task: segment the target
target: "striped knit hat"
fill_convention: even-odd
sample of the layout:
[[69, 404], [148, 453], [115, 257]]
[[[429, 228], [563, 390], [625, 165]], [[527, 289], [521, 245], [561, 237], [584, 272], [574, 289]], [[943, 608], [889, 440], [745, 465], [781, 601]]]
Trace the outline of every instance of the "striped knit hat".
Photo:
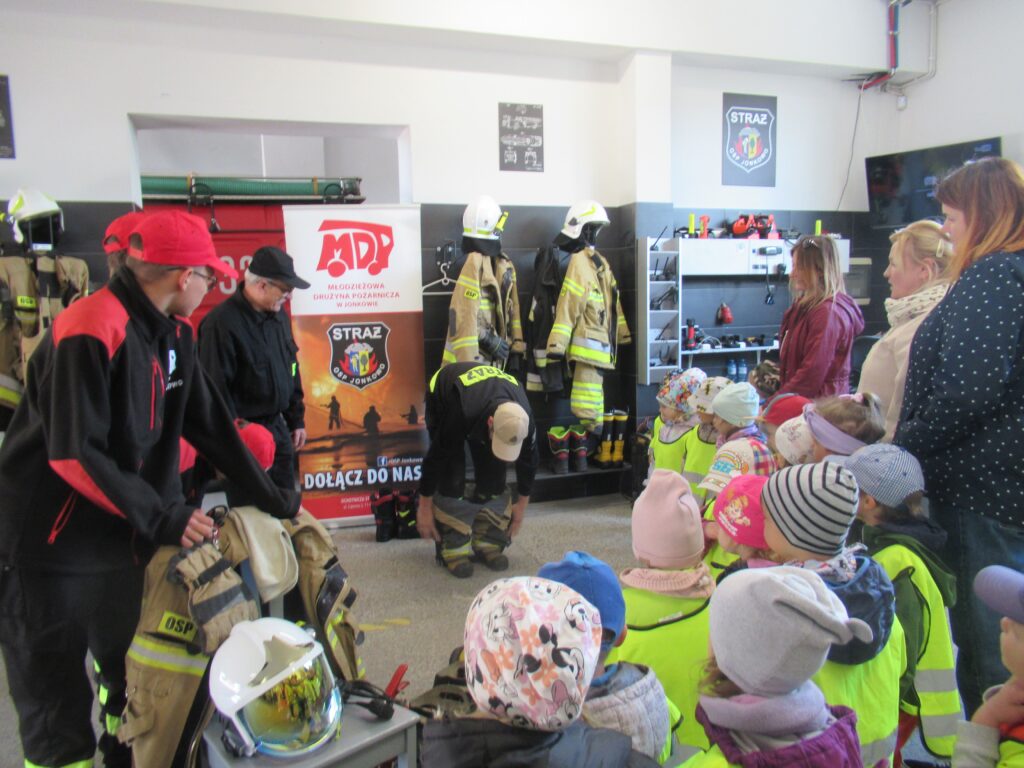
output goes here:
[[764, 510], [788, 542], [799, 549], [831, 557], [841, 552], [850, 527], [855, 518], [859, 495], [857, 481], [851, 472], [837, 463], [826, 462], [787, 467], [771, 475], [762, 493], [761, 501]]

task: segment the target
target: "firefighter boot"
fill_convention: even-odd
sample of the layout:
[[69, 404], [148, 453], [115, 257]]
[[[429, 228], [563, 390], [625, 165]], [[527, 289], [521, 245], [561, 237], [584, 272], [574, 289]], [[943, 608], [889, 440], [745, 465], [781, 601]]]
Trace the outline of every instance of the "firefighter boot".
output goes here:
[[616, 467], [622, 467], [624, 462], [624, 450], [628, 416], [627, 412], [618, 410], [614, 410], [614, 417], [613, 440], [611, 466]]
[[553, 462], [553, 470], [554, 474], [566, 474], [569, 470], [569, 446], [570, 436], [568, 430], [564, 427], [553, 427], [547, 431], [548, 441], [552, 456]]
[[[435, 558], [437, 563], [445, 568], [457, 578], [468, 578], [472, 576], [474, 571], [473, 565], [469, 558], [472, 551], [469, 535], [457, 535], [451, 537], [447, 534], [442, 534], [442, 542], [435, 543]], [[453, 539], [465, 540], [461, 544]]]
[[569, 437], [571, 457], [571, 469], [575, 472], [583, 472], [587, 470], [588, 441], [588, 432], [583, 425], [574, 425], [569, 428]]
[[395, 492], [395, 530], [397, 539], [416, 539], [420, 537], [416, 527], [416, 517], [419, 498], [418, 492], [412, 491]]
[[[370, 503], [376, 528], [375, 541], [384, 542], [391, 540], [396, 532], [396, 497], [389, 488], [381, 488], [370, 495]], [[413, 524], [415, 527], [415, 515], [413, 515]]]
[[601, 436], [594, 462], [598, 467], [604, 468], [608, 468], [612, 466], [612, 456], [614, 421], [614, 417], [612, 413], [606, 413], [603, 418]]
[[509, 504], [500, 512], [484, 507], [478, 514], [474, 521], [472, 528], [472, 547], [475, 560], [482, 563], [492, 571], [504, 571], [508, 569], [508, 559], [503, 553], [510, 543], [507, 532], [511, 523], [511, 510]]

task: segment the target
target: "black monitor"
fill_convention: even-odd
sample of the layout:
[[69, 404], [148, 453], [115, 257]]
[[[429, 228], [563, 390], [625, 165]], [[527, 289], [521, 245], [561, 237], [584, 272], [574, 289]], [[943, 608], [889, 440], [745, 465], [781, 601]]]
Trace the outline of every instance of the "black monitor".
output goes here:
[[898, 228], [918, 220], [941, 216], [941, 206], [934, 196], [937, 184], [947, 173], [968, 161], [984, 157], [1001, 155], [1001, 141], [999, 137], [865, 158], [870, 222], [873, 228]]

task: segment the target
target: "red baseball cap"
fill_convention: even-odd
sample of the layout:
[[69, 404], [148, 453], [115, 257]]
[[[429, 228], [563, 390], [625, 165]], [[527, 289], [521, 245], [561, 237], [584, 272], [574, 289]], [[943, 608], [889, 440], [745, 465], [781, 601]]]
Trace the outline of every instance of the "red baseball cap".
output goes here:
[[103, 248], [106, 253], [112, 253], [128, 249], [130, 235], [145, 216], [144, 212], [138, 211], [125, 214], [112, 221], [107, 227], [103, 241]]
[[238, 273], [217, 256], [207, 224], [199, 217], [180, 211], [162, 211], [144, 216], [130, 234], [139, 236], [142, 241], [142, 249], [129, 247], [129, 255], [144, 262], [170, 266], [185, 267], [208, 266], [216, 272], [234, 279], [238, 279]]
[[780, 426], [792, 418], [802, 415], [804, 406], [811, 402], [808, 398], [792, 393], [779, 393], [768, 400], [761, 411], [760, 420], [776, 426]]
[[276, 452], [275, 440], [271, 432], [262, 425], [250, 422], [242, 424], [236, 421], [240, 436], [243, 442], [249, 449], [264, 470], [268, 470], [274, 463]]

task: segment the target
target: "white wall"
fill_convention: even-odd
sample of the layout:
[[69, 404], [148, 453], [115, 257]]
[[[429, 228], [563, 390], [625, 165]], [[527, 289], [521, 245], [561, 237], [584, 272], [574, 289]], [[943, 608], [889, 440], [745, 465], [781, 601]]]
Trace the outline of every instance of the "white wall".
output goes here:
[[361, 192], [366, 198], [367, 203], [389, 203], [412, 202], [411, 198], [402, 200], [398, 140], [385, 138], [351, 138], [329, 137], [324, 140], [325, 176], [355, 176], [362, 177]]
[[1024, 102], [1017, 73], [1020, 65], [1020, 31], [1024, 26], [1024, 3], [1013, 0], [956, 0], [938, 5], [939, 38], [936, 77], [907, 89], [908, 105], [898, 116], [890, 152], [998, 136], [1004, 137], [1003, 154], [1024, 163]]
[[[878, 153], [879, 142], [894, 131], [896, 113], [894, 97], [871, 90], [863, 94], [849, 183], [840, 203], [840, 197], [849, 164], [859, 89], [852, 84], [826, 78], [718, 70], [677, 66], [673, 70], [672, 109], [672, 172], [674, 206], [698, 211], [702, 208], [753, 209], [758, 211], [816, 209], [867, 210], [863, 156]], [[724, 92], [777, 96], [776, 187], [722, 186], [721, 177], [723, 117], [722, 100]]]

